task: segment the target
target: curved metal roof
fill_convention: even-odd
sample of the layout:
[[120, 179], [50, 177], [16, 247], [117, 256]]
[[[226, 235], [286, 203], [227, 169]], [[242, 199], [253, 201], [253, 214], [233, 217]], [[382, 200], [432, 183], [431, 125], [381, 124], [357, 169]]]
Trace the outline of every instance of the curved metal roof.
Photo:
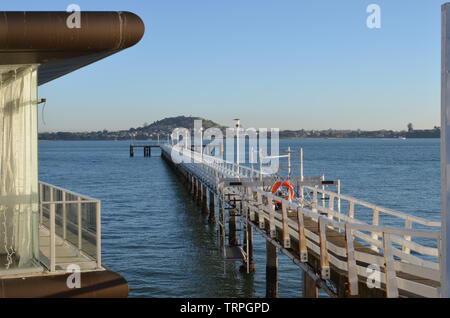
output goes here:
[[128, 12], [81, 12], [81, 28], [69, 28], [66, 23], [71, 13], [65, 12], [9, 12], [0, 12], [0, 65], [39, 64], [39, 85], [41, 85], [134, 45], [140, 41], [144, 34], [145, 28], [143, 21], [135, 14]]

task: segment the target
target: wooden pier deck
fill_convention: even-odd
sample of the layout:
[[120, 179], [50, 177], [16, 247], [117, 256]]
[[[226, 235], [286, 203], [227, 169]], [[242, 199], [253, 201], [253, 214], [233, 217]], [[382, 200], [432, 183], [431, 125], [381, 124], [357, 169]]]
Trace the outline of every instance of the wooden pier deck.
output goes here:
[[[262, 178], [259, 171], [227, 162], [217, 158], [165, 144], [161, 147], [163, 159], [178, 172], [182, 180], [204, 212], [209, 214], [209, 220], [217, 223], [219, 236], [224, 249], [224, 257], [232, 259], [240, 259], [243, 263], [243, 269], [249, 273], [253, 271], [253, 233], [257, 232], [265, 238], [267, 243], [266, 284], [266, 297], [278, 296], [278, 274], [277, 249], [290, 258], [299, 266], [303, 275], [303, 297], [317, 297], [319, 288], [332, 297], [440, 297], [439, 249], [440, 241], [439, 222], [430, 221], [381, 207], [316, 186], [306, 183], [302, 185], [299, 198], [288, 201], [274, 195], [259, 185], [252, 186], [252, 181]], [[397, 227], [381, 226], [384, 217], [397, 218], [405, 226]], [[365, 223], [355, 217], [359, 210], [370, 211], [372, 224]], [[174, 150], [184, 158], [183, 163], [175, 163], [171, 155]], [[239, 222], [243, 226], [240, 234], [235, 231]], [[279, 208], [275, 206], [275, 201], [281, 202]], [[346, 208], [341, 212], [341, 204]]]

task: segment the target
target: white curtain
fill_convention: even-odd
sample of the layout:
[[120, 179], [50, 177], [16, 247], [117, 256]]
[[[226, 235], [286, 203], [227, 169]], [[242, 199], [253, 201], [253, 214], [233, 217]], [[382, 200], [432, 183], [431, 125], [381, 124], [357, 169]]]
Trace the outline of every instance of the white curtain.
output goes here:
[[37, 145], [37, 66], [0, 66], [0, 202], [0, 269], [22, 268], [32, 266], [38, 254], [38, 168]]

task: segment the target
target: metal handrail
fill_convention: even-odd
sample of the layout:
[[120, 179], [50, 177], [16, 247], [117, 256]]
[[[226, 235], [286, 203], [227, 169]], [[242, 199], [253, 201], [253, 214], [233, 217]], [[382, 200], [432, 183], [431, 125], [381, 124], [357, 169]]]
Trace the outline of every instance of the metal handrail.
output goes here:
[[[98, 269], [102, 268], [101, 263], [101, 201], [44, 182], [39, 182], [39, 190], [40, 224], [48, 229], [50, 233], [50, 263], [49, 268], [50, 272], [55, 272], [57, 263], [56, 258], [56, 240], [59, 238], [76, 249], [82, 255], [92, 259], [96, 262]], [[95, 204], [95, 234], [87, 228], [83, 228], [82, 215], [82, 206], [88, 204]], [[89, 256], [84, 253], [82, 241], [83, 232], [87, 232], [95, 236], [95, 249], [96, 253], [95, 257], [91, 255]], [[77, 204], [77, 224], [76, 224], [67, 219], [67, 204]], [[66, 239], [68, 224], [77, 228], [78, 244], [73, 244]], [[61, 238], [56, 233], [56, 206], [62, 206], [62, 215], [57, 218], [61, 220], [63, 233]], [[45, 226], [43, 221], [44, 217], [44, 206], [47, 206], [48, 211], [49, 227]], [[49, 191], [50, 199], [44, 201], [44, 188]], [[62, 200], [55, 199], [56, 191], [61, 191]], [[77, 198], [77, 200], [66, 200], [67, 195]]]

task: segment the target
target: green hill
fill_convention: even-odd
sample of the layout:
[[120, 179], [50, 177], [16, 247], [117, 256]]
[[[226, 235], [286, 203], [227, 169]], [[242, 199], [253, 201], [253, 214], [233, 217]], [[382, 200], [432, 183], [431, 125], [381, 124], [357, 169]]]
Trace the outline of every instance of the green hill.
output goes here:
[[178, 116], [174, 117], [166, 118], [140, 128], [135, 129], [136, 132], [143, 132], [149, 134], [153, 134], [158, 133], [163, 134], [167, 134], [171, 133], [174, 129], [178, 128], [182, 128], [193, 129], [195, 120], [202, 120], [202, 125], [204, 129], [213, 128], [225, 129], [226, 127], [218, 124], [210, 120], [199, 117], [194, 117]]

